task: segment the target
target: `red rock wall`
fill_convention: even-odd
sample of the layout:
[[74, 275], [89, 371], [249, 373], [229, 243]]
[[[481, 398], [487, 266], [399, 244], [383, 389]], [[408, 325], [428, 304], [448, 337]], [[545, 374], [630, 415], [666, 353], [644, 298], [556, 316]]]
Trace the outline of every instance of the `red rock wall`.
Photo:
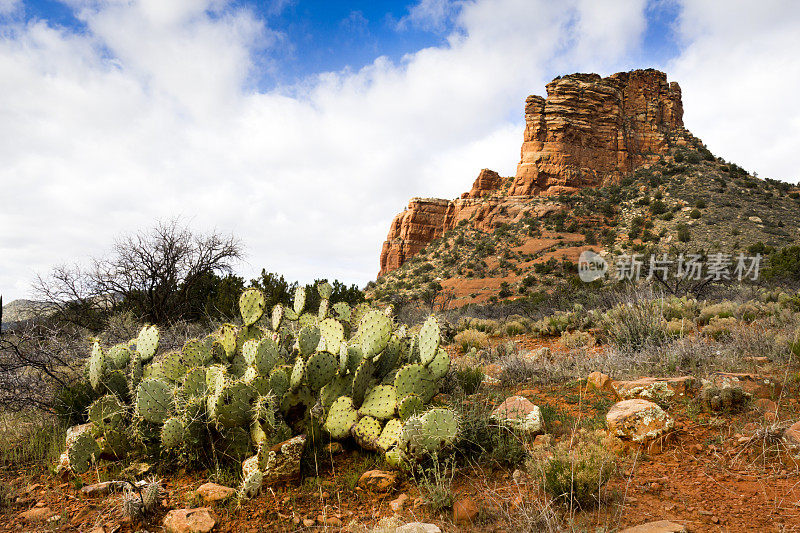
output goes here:
[[555, 79], [547, 85], [547, 98], [528, 96], [525, 111], [526, 124], [520, 162], [509, 195], [535, 195], [599, 185], [633, 170], [667, 150], [670, 133], [683, 129], [681, 91], [677, 83], [668, 83], [665, 73], [649, 69], [618, 73], [603, 79], [597, 74], [575, 74]]
[[[566, 193], [612, 181], [644, 164], [655, 160], [668, 149], [672, 133], [683, 133], [681, 90], [676, 82], [668, 83], [666, 74], [651, 69], [618, 73], [602, 79], [598, 74], [575, 74], [557, 78], [546, 86], [547, 99], [534, 95], [527, 98], [525, 108], [525, 128], [520, 160], [512, 185], [505, 190], [503, 186], [505, 179], [493, 171], [483, 168], [469, 192], [454, 200], [413, 198], [405, 210], [394, 218], [381, 252], [379, 276], [394, 270], [461, 220], [468, 220], [477, 229], [490, 231], [500, 223], [517, 220], [532, 196]], [[533, 211], [539, 212], [543, 207], [538, 205]]]

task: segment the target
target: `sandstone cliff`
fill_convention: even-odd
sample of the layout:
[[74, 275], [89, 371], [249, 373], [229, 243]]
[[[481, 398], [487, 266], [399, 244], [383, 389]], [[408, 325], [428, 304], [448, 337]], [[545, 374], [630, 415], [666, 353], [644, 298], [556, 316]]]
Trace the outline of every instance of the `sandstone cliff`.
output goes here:
[[533, 95], [527, 98], [525, 108], [525, 128], [520, 160], [515, 177], [504, 178], [494, 171], [483, 168], [470, 190], [455, 200], [412, 198], [405, 210], [394, 218], [380, 256], [380, 276], [397, 268], [427, 245], [463, 220], [477, 229], [489, 231], [501, 223], [517, 221], [526, 213], [541, 216], [559, 207], [546, 201], [546, 197], [611, 182], [666, 153], [676, 136], [683, 134], [681, 91], [677, 83], [668, 83], [664, 72], [648, 69], [619, 73], [603, 78], [596, 74], [574, 74], [557, 78], [547, 85], [547, 98]]

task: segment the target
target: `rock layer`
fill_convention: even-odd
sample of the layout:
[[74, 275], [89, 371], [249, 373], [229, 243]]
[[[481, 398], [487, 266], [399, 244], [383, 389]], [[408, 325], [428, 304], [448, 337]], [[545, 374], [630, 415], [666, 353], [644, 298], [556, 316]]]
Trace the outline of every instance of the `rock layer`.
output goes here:
[[504, 178], [492, 170], [483, 169], [474, 182], [472, 188], [458, 199], [412, 198], [405, 210], [394, 218], [380, 256], [380, 276], [396, 269], [434, 240], [465, 219], [476, 229], [490, 231], [500, 224], [519, 220], [524, 210], [541, 217], [558, 207], [532, 199], [566, 193], [613, 181], [643, 165], [652, 162], [668, 150], [673, 137], [683, 132], [681, 90], [676, 82], [668, 83], [664, 72], [648, 69], [619, 73], [603, 78], [596, 74], [574, 74], [558, 78], [547, 85], [547, 98], [528, 96], [525, 107], [526, 126], [516, 177]]

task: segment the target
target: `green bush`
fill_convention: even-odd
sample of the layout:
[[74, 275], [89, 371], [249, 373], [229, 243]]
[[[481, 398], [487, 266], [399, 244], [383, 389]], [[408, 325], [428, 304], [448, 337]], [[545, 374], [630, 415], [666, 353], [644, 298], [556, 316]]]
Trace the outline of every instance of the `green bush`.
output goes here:
[[682, 223], [677, 225], [677, 237], [680, 242], [689, 242], [691, 239], [690, 233], [687, 225]]
[[616, 460], [613, 454], [608, 451], [607, 438], [604, 431], [589, 432], [582, 430], [571, 439], [565, 439], [549, 449], [537, 448], [525, 464], [529, 474], [541, 480], [542, 487], [551, 497], [585, 508], [594, 507], [602, 501], [602, 488], [616, 472]]
[[660, 344], [668, 338], [667, 331], [667, 326], [660, 301], [633, 297], [631, 301], [619, 304], [606, 312], [601, 319], [601, 324], [610, 341], [620, 349], [637, 350], [649, 344]]
[[455, 344], [461, 349], [462, 353], [467, 353], [471, 348], [480, 349], [485, 348], [489, 343], [489, 336], [485, 333], [476, 329], [466, 329], [455, 335], [454, 340]]

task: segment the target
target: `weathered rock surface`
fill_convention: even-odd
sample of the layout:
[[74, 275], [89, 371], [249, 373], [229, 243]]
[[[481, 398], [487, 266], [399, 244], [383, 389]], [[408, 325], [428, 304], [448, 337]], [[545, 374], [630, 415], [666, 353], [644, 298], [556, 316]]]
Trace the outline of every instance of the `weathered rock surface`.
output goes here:
[[359, 479], [358, 486], [365, 490], [368, 490], [374, 492], [387, 492], [393, 489], [397, 482], [397, 474], [393, 472], [389, 472], [378, 470], [369, 470], [371, 471], [364, 472]]
[[400, 526], [395, 529], [395, 533], [441, 533], [441, 529], [434, 524], [418, 522], [413, 522]]
[[630, 381], [613, 381], [612, 386], [621, 399], [639, 398], [651, 400], [666, 401], [679, 398], [694, 397], [699, 390], [699, 382], [691, 376], [681, 376], [669, 378], [654, 378], [648, 377]]
[[208, 482], [200, 486], [195, 492], [196, 496], [203, 500], [203, 502], [210, 505], [227, 500], [235, 495], [236, 489], [210, 482]]
[[405, 210], [394, 218], [380, 256], [380, 276], [396, 269], [430, 243], [463, 220], [478, 230], [491, 230], [501, 224], [519, 221], [524, 216], [541, 217], [564, 208], [543, 198], [614, 181], [624, 174], [658, 159], [678, 137], [689, 134], [683, 129], [681, 91], [677, 83], [668, 83], [664, 72], [648, 69], [618, 73], [602, 79], [598, 74], [574, 74], [557, 78], [547, 85], [547, 98], [528, 96], [525, 107], [526, 124], [516, 177], [504, 177], [489, 169], [482, 169], [470, 190], [454, 200], [431, 198], [412, 198]]
[[620, 533], [682, 533], [688, 531], [684, 525], [667, 520], [660, 520], [662, 521], [650, 522], [625, 529]]
[[467, 526], [473, 522], [479, 513], [479, 508], [475, 501], [471, 498], [467, 497], [462, 499], [456, 500], [453, 505], [453, 521], [457, 524]]
[[263, 471], [263, 484], [268, 485], [279, 482], [292, 480], [298, 478], [300, 474], [300, 464], [306, 441], [306, 435], [298, 435], [274, 446], [270, 450], [267, 457], [266, 466]]
[[531, 435], [543, 432], [543, 422], [540, 408], [529, 400], [521, 396], [511, 396], [492, 411], [491, 418], [499, 423]]
[[674, 421], [663, 409], [653, 402], [642, 399], [631, 399], [621, 401], [612, 406], [606, 416], [607, 425], [611, 434], [624, 439], [639, 443], [654, 439], [669, 431], [674, 425]]
[[520, 161], [510, 195], [546, 194], [602, 184], [640, 166], [667, 149], [671, 133], [683, 128], [683, 112], [680, 87], [674, 82], [668, 84], [665, 73], [649, 69], [618, 73], [602, 79], [598, 74], [575, 74], [557, 78], [547, 85], [547, 98], [529, 96], [526, 101], [525, 112], [526, 125]]
[[166, 515], [163, 521], [165, 531], [168, 533], [206, 533], [212, 530], [216, 524], [213, 514], [209, 508], [203, 507], [204, 508], [172, 510]]

